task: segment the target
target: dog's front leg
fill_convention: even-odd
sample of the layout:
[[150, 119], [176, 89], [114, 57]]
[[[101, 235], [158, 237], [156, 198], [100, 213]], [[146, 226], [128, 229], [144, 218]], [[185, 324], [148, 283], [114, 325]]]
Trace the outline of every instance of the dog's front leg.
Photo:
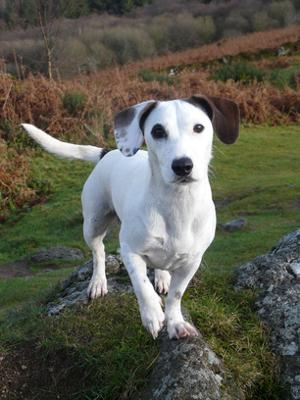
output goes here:
[[142, 322], [145, 328], [150, 332], [154, 339], [157, 337], [158, 333], [163, 327], [165, 317], [162, 308], [162, 303], [161, 299], [154, 289], [147, 275], [147, 269], [145, 261], [138, 254], [132, 253], [127, 245], [121, 245], [121, 252], [122, 258], [131, 280], [139, 305]]
[[184, 320], [181, 310], [181, 300], [184, 293], [190, 281], [199, 267], [200, 261], [193, 266], [188, 266], [179, 268], [171, 272], [171, 282], [169, 292], [166, 301], [166, 305], [165, 310], [166, 316], [167, 328], [170, 339], [177, 338], [177, 339], [189, 336], [199, 336], [196, 328], [189, 323]]

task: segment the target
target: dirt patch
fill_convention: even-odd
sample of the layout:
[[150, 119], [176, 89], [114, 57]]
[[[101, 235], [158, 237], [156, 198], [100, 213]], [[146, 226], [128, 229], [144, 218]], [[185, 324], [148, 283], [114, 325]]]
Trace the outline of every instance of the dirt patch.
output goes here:
[[24, 258], [11, 263], [0, 266], [0, 278], [6, 279], [16, 277], [30, 276], [40, 272], [38, 268], [34, 271], [34, 267], [41, 267], [43, 272], [48, 272], [54, 270], [63, 268], [67, 265], [63, 264], [66, 263], [81, 261], [85, 258], [80, 249], [58, 246], [52, 248], [40, 249]]
[[70, 399], [75, 392], [84, 385], [87, 380], [84, 371], [81, 370], [79, 364], [74, 362], [72, 355], [63, 350], [47, 353], [41, 351], [36, 343], [29, 343], [13, 350], [7, 355], [0, 354], [0, 400], [34, 400], [41, 399], [45, 400], [64, 399]]
[[32, 275], [32, 270], [31, 272], [30, 267], [28, 264], [25, 260], [21, 261], [18, 261], [13, 263], [7, 264], [0, 266], [0, 278], [6, 279], [16, 277], [21, 277], [28, 276]]
[[[11, 263], [0, 266], [0, 279], [7, 279], [17, 277], [23, 277], [35, 275], [37, 273], [41, 271], [37, 270], [35, 272], [32, 268], [32, 264], [26, 260], [22, 260]], [[54, 270], [60, 269], [65, 267], [65, 265], [60, 265], [53, 263], [45, 264], [43, 264], [43, 272], [48, 272]]]

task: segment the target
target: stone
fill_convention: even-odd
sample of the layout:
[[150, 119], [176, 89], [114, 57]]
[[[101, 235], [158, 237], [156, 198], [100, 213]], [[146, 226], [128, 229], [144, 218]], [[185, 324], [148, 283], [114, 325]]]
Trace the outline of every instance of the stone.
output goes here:
[[296, 278], [300, 278], [300, 263], [294, 262], [293, 261], [290, 265], [290, 267], [292, 271], [292, 272], [295, 276]]
[[107, 255], [106, 258], [106, 270], [107, 274], [116, 273], [118, 273], [120, 270], [122, 263], [122, 261], [120, 255]]
[[43, 248], [34, 253], [30, 254], [27, 258], [28, 261], [38, 263], [44, 263], [51, 262], [60, 260], [65, 261], [81, 261], [84, 259], [84, 255], [80, 249], [61, 246], [50, 248]]
[[253, 260], [241, 266], [236, 270], [235, 277], [235, 289], [240, 290], [249, 288], [260, 291], [255, 303], [259, 315], [269, 328], [270, 335], [269, 340], [272, 351], [279, 357], [281, 382], [286, 388], [285, 400], [300, 400], [300, 394], [300, 286], [299, 277], [300, 255], [300, 229], [286, 235], [272, 248], [270, 252]]
[[38, 272], [31, 267], [35, 264], [43, 264], [44, 268], [43, 269], [44, 272], [49, 272], [53, 270], [58, 268], [63, 267], [63, 262], [68, 261], [74, 261], [79, 262], [84, 259], [84, 255], [79, 249], [60, 246], [56, 247], [50, 248], [43, 248], [34, 253], [31, 254], [26, 257], [16, 261], [6, 264], [0, 266], [0, 278], [6, 279], [19, 276], [31, 276]]
[[232, 220], [220, 226], [222, 227], [224, 231], [231, 232], [233, 232], [242, 229], [247, 223], [246, 219], [242, 218], [237, 219], [233, 220]]
[[[140, 400], [148, 399], [155, 400], [180, 400], [184, 399], [207, 400], [244, 400], [243, 395], [238, 392], [231, 378], [218, 357], [208, 346], [200, 334], [199, 337], [179, 340], [170, 340], [164, 328], [158, 338], [160, 350], [147, 386], [136, 398]], [[92, 261], [89, 261], [76, 269], [57, 289], [47, 305], [48, 315], [52, 316], [61, 313], [66, 307], [70, 307], [76, 304], [83, 304], [88, 303], [87, 292], [87, 287], [92, 274]], [[108, 255], [106, 260], [109, 273], [107, 278], [109, 293], [116, 292], [132, 292], [132, 288], [126, 271], [119, 255]], [[149, 279], [154, 279], [153, 271], [149, 271]], [[191, 321], [189, 314], [185, 311], [185, 317]]]
[[[91, 260], [75, 269], [75, 271], [62, 283], [61, 283], [55, 295], [55, 299], [51, 299], [48, 305], [48, 315], [54, 315], [58, 314], [67, 307], [80, 303], [87, 303], [89, 300], [87, 296], [87, 288], [92, 275], [93, 264]], [[108, 287], [109, 292], [124, 291], [131, 292], [132, 290], [128, 277], [119, 255], [106, 255], [106, 263]]]
[[[221, 361], [216, 355], [208, 346], [201, 335], [197, 337], [178, 340], [170, 340], [165, 329], [158, 337], [160, 351], [148, 384], [146, 388], [137, 396], [136, 400], [150, 399], [153, 400], [177, 400], [188, 399], [201, 400], [244, 399], [243, 395], [229, 380], [225, 373], [224, 367]], [[185, 318], [191, 322], [189, 314], [184, 310]]]

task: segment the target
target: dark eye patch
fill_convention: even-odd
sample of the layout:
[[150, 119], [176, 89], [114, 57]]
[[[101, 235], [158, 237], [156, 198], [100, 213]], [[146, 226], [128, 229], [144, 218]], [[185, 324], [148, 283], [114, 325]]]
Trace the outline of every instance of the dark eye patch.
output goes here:
[[194, 125], [193, 129], [195, 133], [200, 133], [204, 130], [204, 126], [201, 124], [198, 124]]
[[167, 137], [167, 133], [164, 127], [160, 124], [155, 124], [152, 129], [151, 134], [154, 139], [162, 139]]

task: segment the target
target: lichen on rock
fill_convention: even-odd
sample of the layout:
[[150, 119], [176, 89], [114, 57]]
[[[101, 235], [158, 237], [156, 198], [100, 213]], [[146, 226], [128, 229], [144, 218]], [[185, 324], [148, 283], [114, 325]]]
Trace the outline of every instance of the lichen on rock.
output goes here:
[[256, 258], [252, 261], [245, 264], [239, 267], [236, 272], [235, 287], [237, 291], [246, 288], [258, 289], [259, 295], [255, 303], [259, 315], [269, 328], [270, 334], [270, 345], [274, 353], [278, 355], [280, 359], [280, 370], [281, 380], [286, 388], [286, 395], [285, 400], [300, 400], [300, 281], [297, 266], [300, 262], [300, 228], [294, 232], [290, 233], [282, 238], [274, 248], [267, 254]]
[[[231, 381], [230, 374], [225, 369], [221, 361], [206, 343], [202, 336], [178, 340], [169, 340], [165, 327], [158, 337], [160, 351], [147, 385], [143, 392], [138, 395], [137, 399], [170, 400], [243, 400], [243, 396]], [[56, 290], [55, 295], [48, 304], [48, 315], [56, 315], [66, 308], [79, 303], [88, 303], [87, 292], [87, 287], [92, 274], [92, 261], [89, 261], [75, 270], [65, 282]], [[109, 292], [132, 292], [132, 288], [126, 272], [119, 255], [107, 255], [106, 260], [107, 277]], [[149, 271], [149, 277], [153, 280], [154, 276], [153, 272]], [[184, 310], [185, 318], [190, 320], [189, 314]]]

